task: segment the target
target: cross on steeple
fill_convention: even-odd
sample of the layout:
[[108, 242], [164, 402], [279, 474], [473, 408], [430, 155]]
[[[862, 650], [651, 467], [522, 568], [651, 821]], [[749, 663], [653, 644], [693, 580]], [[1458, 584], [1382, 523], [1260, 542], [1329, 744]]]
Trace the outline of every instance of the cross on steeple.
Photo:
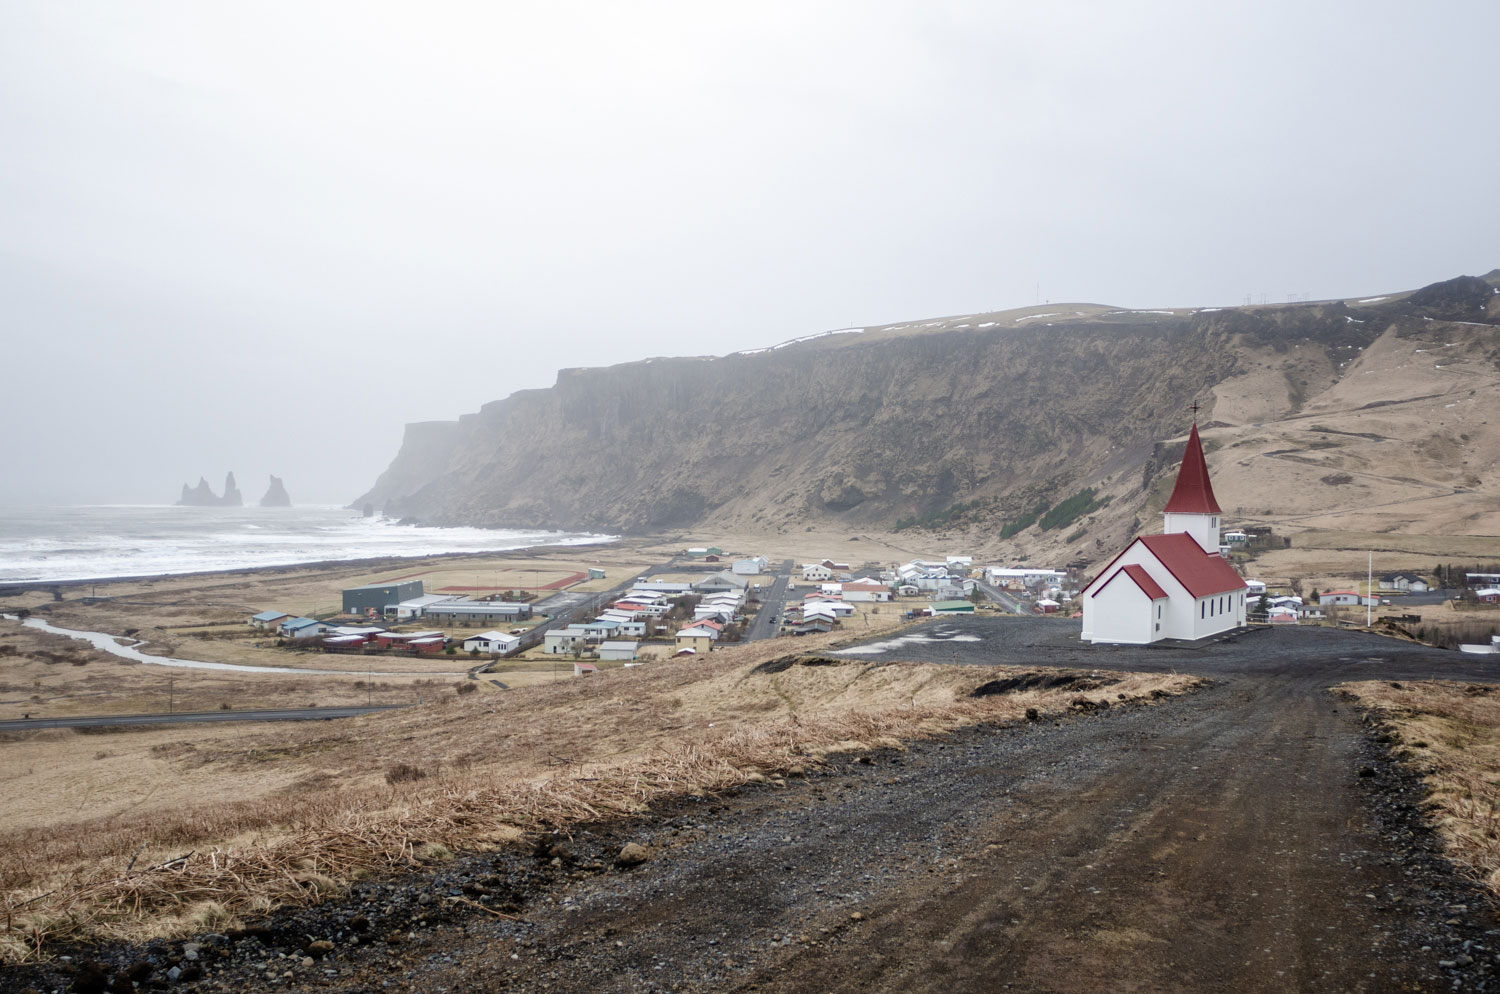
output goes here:
[[1194, 417], [1196, 420], [1196, 415], [1200, 408], [1200, 406], [1196, 400], [1190, 405], [1190, 409], [1193, 411]]

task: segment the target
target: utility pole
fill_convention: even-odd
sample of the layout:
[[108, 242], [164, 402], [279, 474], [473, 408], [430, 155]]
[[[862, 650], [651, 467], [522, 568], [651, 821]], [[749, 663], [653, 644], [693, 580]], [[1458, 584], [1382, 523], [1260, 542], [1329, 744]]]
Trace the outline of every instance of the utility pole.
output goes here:
[[1373, 591], [1373, 551], [1369, 551], [1369, 557], [1367, 565], [1367, 595], [1366, 599], [1367, 615], [1366, 628], [1371, 626], [1371, 619]]
[[174, 713], [175, 709], [175, 675], [169, 673], [169, 713]]

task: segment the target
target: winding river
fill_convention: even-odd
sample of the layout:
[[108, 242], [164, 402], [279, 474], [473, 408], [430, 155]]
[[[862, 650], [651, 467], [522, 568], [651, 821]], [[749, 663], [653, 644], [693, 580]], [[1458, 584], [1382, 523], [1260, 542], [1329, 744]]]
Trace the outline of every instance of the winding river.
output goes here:
[[[0, 615], [7, 620], [22, 620], [22, 625], [49, 633], [88, 642], [97, 649], [134, 662], [178, 668], [265, 674], [320, 675], [354, 676], [364, 678], [371, 674], [367, 669], [358, 671], [247, 665], [190, 660], [149, 654], [135, 647], [143, 643], [139, 640], [123, 646], [116, 637], [104, 633], [79, 631], [58, 627], [36, 617], [29, 617], [23, 620], [12, 614]], [[467, 672], [400, 672], [380, 671], [380, 676], [463, 677]]]

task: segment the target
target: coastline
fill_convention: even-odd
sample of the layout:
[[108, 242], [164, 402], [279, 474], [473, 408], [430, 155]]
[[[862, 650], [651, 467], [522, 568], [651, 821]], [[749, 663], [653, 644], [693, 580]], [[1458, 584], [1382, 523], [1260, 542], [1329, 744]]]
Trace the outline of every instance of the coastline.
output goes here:
[[492, 551], [452, 552], [410, 556], [384, 556], [321, 560], [197, 571], [124, 575], [54, 580], [41, 579], [0, 581], [0, 597], [55, 588], [59, 589], [118, 583], [138, 583], [199, 577], [206, 578], [250, 577], [294, 573], [307, 570], [357, 569], [363, 571], [378, 570], [385, 567], [436, 561], [452, 562], [480, 559], [509, 558], [531, 558], [564, 550], [587, 550], [601, 547], [620, 548], [622, 539], [609, 539], [600, 541], [550, 545], [535, 545]]

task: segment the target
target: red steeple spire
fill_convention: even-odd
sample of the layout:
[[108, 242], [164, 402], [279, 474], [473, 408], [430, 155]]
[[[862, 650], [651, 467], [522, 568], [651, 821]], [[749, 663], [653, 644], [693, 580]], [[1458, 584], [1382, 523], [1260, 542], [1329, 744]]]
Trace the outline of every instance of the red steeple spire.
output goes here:
[[1219, 514], [1221, 510], [1214, 496], [1196, 424], [1194, 422], [1187, 444], [1177, 480], [1170, 498], [1164, 509], [1164, 513]]

